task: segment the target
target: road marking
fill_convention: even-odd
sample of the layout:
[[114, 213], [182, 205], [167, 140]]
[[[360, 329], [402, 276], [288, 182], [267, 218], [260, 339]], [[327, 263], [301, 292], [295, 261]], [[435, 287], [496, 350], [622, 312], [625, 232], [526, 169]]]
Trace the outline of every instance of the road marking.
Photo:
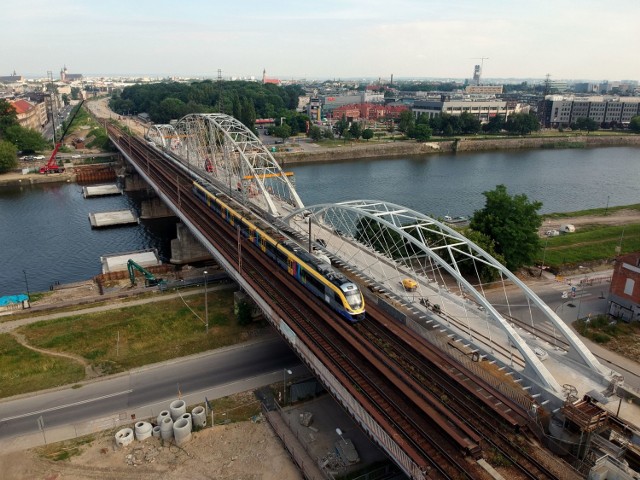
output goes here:
[[92, 398], [68, 404], [40, 410], [36, 411], [5, 418], [0, 419], [0, 422], [3, 422], [40, 414], [85, 404], [109, 398], [121, 395], [132, 393], [134, 391], [131, 389], [125, 391], [104, 395], [100, 397]]

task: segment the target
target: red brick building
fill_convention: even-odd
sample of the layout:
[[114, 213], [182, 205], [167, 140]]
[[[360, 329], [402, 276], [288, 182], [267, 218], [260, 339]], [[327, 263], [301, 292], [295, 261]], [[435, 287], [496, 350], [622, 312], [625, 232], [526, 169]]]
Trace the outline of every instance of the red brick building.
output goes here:
[[335, 108], [331, 113], [331, 118], [338, 121], [344, 115], [348, 121], [364, 121], [362, 120], [377, 121], [386, 118], [399, 118], [401, 112], [410, 109], [406, 106], [395, 106], [367, 103], [361, 103], [357, 104], [350, 104]]
[[617, 318], [627, 321], [636, 321], [640, 320], [640, 251], [617, 258], [614, 270], [609, 295], [609, 314]]

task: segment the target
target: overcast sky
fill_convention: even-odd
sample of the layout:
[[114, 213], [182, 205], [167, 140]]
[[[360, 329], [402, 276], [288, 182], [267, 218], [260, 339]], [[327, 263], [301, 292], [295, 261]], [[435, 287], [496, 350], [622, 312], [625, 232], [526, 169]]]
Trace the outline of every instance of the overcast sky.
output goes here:
[[552, 79], [640, 80], [638, 41], [640, 0], [620, 0], [610, 3], [599, 0], [296, 0], [171, 0], [7, 0], [0, 8], [0, 76], [15, 72], [27, 76], [45, 76], [49, 69], [56, 75], [65, 63], [70, 73], [199, 76], [216, 76], [219, 68], [224, 76], [261, 76], [264, 67], [268, 76], [284, 79], [301, 78], [420, 77], [471, 78], [476, 57], [484, 57], [484, 78], [542, 78], [549, 73]]

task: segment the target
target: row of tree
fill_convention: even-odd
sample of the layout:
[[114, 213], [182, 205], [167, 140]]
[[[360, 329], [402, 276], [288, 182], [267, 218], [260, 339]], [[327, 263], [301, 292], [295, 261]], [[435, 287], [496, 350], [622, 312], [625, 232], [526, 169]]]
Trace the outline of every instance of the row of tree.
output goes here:
[[20, 151], [26, 154], [46, 149], [49, 145], [40, 133], [32, 129], [25, 128], [19, 125], [16, 111], [10, 103], [4, 99], [0, 99], [0, 173], [3, 173], [13, 168], [17, 168], [17, 153]]
[[[122, 115], [146, 112], [154, 123], [167, 123], [191, 113], [210, 113], [221, 112], [234, 116], [249, 128], [253, 130], [256, 118], [268, 118], [293, 117], [299, 98], [304, 92], [300, 85], [292, 85], [281, 87], [276, 85], [242, 81], [217, 81], [206, 80], [201, 82], [185, 83], [169, 82], [150, 84], [143, 84], [125, 87], [120, 94], [115, 93], [110, 100], [111, 109]], [[290, 126], [294, 130], [301, 131], [299, 123], [296, 119]]]

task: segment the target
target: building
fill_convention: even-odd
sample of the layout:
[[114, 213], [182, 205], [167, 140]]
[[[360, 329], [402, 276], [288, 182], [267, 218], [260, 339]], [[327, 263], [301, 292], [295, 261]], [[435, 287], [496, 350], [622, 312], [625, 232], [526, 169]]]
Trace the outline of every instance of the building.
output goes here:
[[11, 104], [16, 112], [18, 123], [23, 127], [32, 129], [42, 133], [43, 128], [47, 121], [47, 111], [45, 103], [32, 103], [23, 99], [19, 99], [11, 102]]
[[281, 83], [281, 81], [279, 79], [275, 78], [268, 78], [266, 75], [266, 69], [263, 69], [262, 84], [271, 84], [280, 85]]
[[428, 115], [430, 119], [443, 114], [460, 116], [463, 113], [468, 113], [479, 119], [482, 122], [488, 122], [490, 118], [500, 115], [507, 116], [515, 110], [509, 109], [506, 101], [492, 100], [481, 100], [477, 101], [469, 100], [451, 100], [446, 96], [443, 95], [440, 100], [415, 101], [412, 110], [416, 118], [422, 115]]
[[619, 257], [616, 261], [612, 277], [609, 295], [609, 314], [614, 317], [627, 321], [640, 321], [640, 252], [630, 254]]
[[492, 95], [498, 95], [503, 93], [503, 85], [467, 85], [465, 88], [465, 93], [471, 94]]
[[24, 81], [24, 80], [22, 75], [17, 75], [15, 71], [11, 74], [13, 75], [4, 76], [0, 76], [0, 83], [6, 83], [4, 84], [15, 83], [19, 83]]
[[344, 116], [349, 122], [358, 121], [381, 121], [382, 119], [399, 118], [401, 112], [409, 110], [408, 106], [402, 105], [383, 105], [371, 103], [358, 103], [356, 104], [346, 105], [335, 108], [328, 115], [335, 120], [339, 120]]
[[324, 111], [329, 116], [332, 111], [338, 107], [363, 103], [377, 103], [384, 104], [384, 94], [378, 92], [366, 91], [362, 93], [342, 95], [329, 95], [319, 96], [323, 112]]
[[321, 121], [322, 110], [320, 100], [319, 98], [309, 98], [309, 102], [306, 106], [306, 112], [310, 119], [311, 123], [320, 123]]
[[83, 78], [82, 74], [76, 74], [68, 73], [66, 65], [61, 69], [60, 74], [60, 80], [63, 82], [70, 82], [80, 80]]
[[634, 116], [640, 115], [640, 97], [605, 97], [601, 96], [583, 97], [568, 97], [552, 95], [545, 97], [543, 106], [538, 110], [545, 113], [541, 120], [545, 127], [557, 128], [570, 126], [580, 118], [590, 118], [602, 126], [615, 125], [627, 125]]

